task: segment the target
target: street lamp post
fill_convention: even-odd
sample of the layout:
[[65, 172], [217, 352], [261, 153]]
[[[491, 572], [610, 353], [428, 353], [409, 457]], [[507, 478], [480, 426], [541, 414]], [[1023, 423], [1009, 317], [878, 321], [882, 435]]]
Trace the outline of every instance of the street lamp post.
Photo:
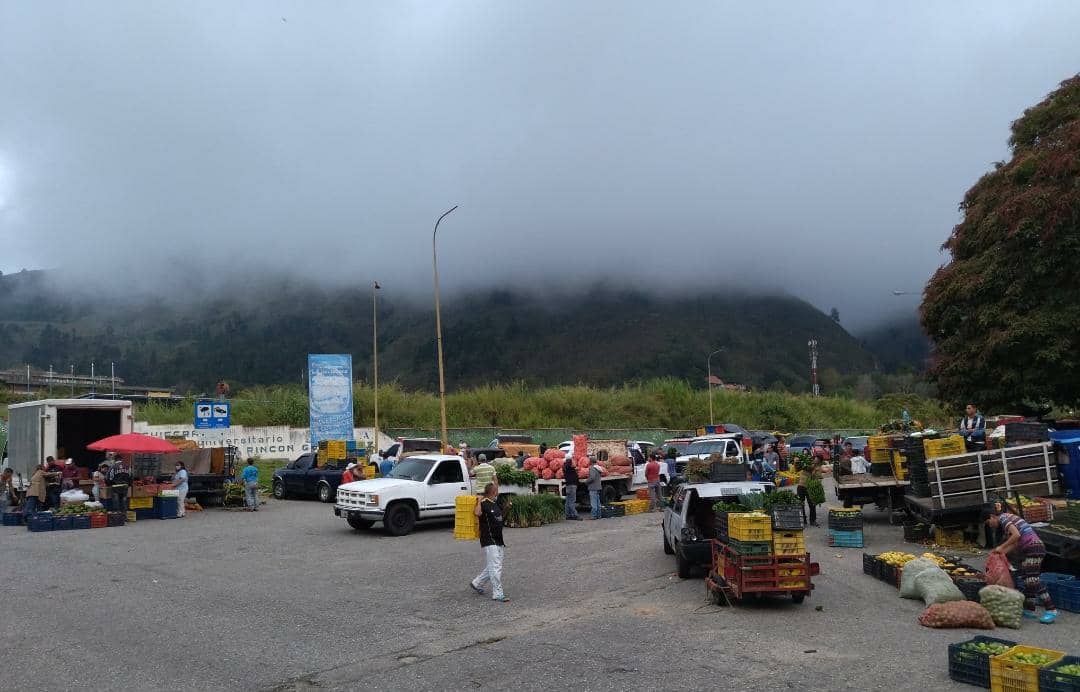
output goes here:
[[707, 381], [709, 405], [709, 424], [714, 426], [713, 406], [712, 387], [711, 358], [715, 355], [725, 350], [724, 348], [720, 348], [709, 354], [707, 358]]
[[372, 292], [373, 314], [373, 362], [374, 374], [373, 378], [374, 390], [374, 420], [373, 443], [373, 453], [379, 453], [378, 392], [378, 344], [377, 337], [378, 333], [377, 328], [377, 292], [381, 288], [378, 282], [374, 280]]
[[442, 220], [457, 208], [456, 204], [440, 216], [436, 221], [433, 233], [433, 268], [437, 347], [439, 384], [441, 431], [441, 449], [445, 452], [448, 447], [448, 438], [445, 393], [445, 383], [441, 323], [439, 279], [437, 265], [437, 251], [436, 238], [439, 225]]

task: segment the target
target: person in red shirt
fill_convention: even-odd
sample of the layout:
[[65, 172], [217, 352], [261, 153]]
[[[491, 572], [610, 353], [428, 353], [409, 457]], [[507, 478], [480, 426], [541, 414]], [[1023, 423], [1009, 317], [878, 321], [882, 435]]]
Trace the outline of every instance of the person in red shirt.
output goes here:
[[645, 466], [645, 478], [648, 485], [650, 501], [650, 512], [657, 511], [662, 507], [660, 492], [660, 471], [659, 454], [655, 453], [650, 456], [649, 460]]
[[340, 484], [342, 485], [353, 482], [358, 479], [354, 475], [353, 471], [356, 466], [355, 462], [347, 465], [347, 469], [343, 472], [342, 477]]

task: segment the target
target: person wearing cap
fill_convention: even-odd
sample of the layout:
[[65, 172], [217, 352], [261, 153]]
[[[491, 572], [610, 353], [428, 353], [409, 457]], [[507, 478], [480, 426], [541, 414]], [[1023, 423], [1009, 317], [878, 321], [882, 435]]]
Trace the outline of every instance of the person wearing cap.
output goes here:
[[343, 473], [340, 483], [342, 485], [356, 481], [358, 479], [354, 473], [354, 470], [358, 464], [350, 462]]
[[98, 502], [102, 502], [103, 491], [105, 486], [106, 474], [108, 467], [107, 463], [102, 462], [99, 466], [93, 473], [91, 477], [93, 484], [91, 489], [94, 501]]
[[79, 469], [74, 464], [73, 459], [69, 458], [65, 461], [61, 475], [62, 479], [62, 491], [67, 491], [73, 489], [79, 476]]
[[381, 460], [379, 466], [379, 472], [382, 477], [387, 477], [392, 470], [395, 464], [394, 458], [390, 457], [386, 457], [386, 451], [380, 453]]
[[487, 484], [493, 482], [495, 478], [495, 470], [493, 466], [487, 462], [486, 454], [480, 454], [478, 457], [478, 462], [474, 469], [475, 483], [474, 488], [482, 493]]
[[242, 479], [245, 485], [245, 501], [249, 511], [258, 511], [259, 506], [258, 491], [259, 470], [250, 458], [247, 465], [242, 469]]

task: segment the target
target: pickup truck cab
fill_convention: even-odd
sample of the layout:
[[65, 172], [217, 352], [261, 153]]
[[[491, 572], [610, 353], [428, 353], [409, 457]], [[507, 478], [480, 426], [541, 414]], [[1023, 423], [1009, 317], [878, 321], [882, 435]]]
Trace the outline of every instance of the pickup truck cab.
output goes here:
[[410, 533], [418, 521], [440, 520], [445, 521], [454, 519], [456, 496], [474, 494], [474, 485], [465, 462], [460, 456], [436, 454], [423, 454], [400, 460], [386, 477], [349, 483], [338, 487], [334, 515], [345, 519], [351, 527], [358, 530], [370, 528], [375, 522], [382, 522], [385, 531], [391, 535], [400, 536]]
[[690, 459], [697, 457], [704, 460], [713, 454], [719, 454], [725, 457], [739, 457], [743, 463], [749, 463], [748, 454], [745, 447], [742, 443], [743, 435], [739, 433], [727, 433], [710, 435], [694, 438], [686, 447], [682, 454], [676, 458], [676, 473], [680, 475], [684, 474], [686, 466]]
[[347, 464], [346, 460], [330, 460], [322, 467], [317, 467], [317, 453], [313, 452], [302, 455], [285, 467], [274, 471], [272, 478], [272, 491], [275, 498], [282, 499], [289, 497], [315, 497], [323, 502], [332, 502]]
[[716, 538], [714, 504], [721, 501], [735, 502], [742, 495], [773, 491], [773, 484], [743, 481], [734, 482], [682, 484], [676, 491], [671, 504], [665, 509], [662, 524], [664, 553], [675, 555], [679, 578], [690, 578], [695, 568], [708, 565], [711, 560], [711, 547], [710, 540]]

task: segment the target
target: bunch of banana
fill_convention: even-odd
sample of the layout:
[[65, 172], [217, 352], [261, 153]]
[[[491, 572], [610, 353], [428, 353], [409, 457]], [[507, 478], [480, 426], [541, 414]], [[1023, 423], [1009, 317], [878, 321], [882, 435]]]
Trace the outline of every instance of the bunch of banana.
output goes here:
[[916, 559], [916, 556], [912, 554], [898, 551], [890, 551], [879, 554], [877, 557], [881, 561], [895, 567], [901, 567], [909, 561]]

